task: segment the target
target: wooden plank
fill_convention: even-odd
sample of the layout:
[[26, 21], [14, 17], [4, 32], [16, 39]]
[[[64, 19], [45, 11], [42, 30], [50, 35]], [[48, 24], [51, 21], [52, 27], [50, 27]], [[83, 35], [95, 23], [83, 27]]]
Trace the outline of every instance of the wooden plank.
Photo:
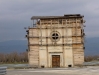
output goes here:
[[29, 29], [29, 36], [38, 36], [38, 29]]
[[30, 44], [38, 44], [39, 42], [38, 43], [39, 39], [37, 38], [30, 38], [29, 41]]

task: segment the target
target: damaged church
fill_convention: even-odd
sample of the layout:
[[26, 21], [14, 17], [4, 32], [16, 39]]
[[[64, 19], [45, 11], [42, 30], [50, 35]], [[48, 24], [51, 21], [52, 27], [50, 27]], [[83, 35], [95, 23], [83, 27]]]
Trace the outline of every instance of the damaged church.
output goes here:
[[30, 27], [26, 30], [27, 34], [26, 36], [28, 40], [28, 57], [29, 63], [31, 66], [38, 67], [48, 68], [59, 67], [74, 67], [76, 65], [81, 65], [84, 61], [84, 48], [85, 50], [84, 43], [84, 37], [85, 35], [84, 30], [84, 26], [85, 20], [83, 18], [85, 17], [80, 14], [66, 14], [63, 16], [35, 16], [31, 17], [32, 22], [32, 26]]

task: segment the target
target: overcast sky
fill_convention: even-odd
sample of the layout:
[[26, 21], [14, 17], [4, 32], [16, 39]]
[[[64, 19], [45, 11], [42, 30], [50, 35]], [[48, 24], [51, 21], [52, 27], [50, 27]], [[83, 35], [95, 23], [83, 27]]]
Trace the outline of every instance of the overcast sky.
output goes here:
[[26, 39], [25, 37], [26, 31], [25, 33], [24, 27], [26, 27], [31, 26], [31, 22], [30, 18], [33, 16], [63, 16], [65, 14], [81, 14], [85, 16], [84, 18], [86, 21], [85, 25], [86, 25], [85, 29], [86, 37], [99, 37], [99, 0], [0, 0], [0, 41], [15, 40], [22, 40]]

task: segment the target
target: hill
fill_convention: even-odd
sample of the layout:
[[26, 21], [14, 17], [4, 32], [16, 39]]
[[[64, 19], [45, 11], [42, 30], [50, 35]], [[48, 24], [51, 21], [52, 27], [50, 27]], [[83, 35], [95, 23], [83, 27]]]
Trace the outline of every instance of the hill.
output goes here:
[[[8, 41], [0, 42], [0, 54], [1, 52], [5, 53], [14, 52], [14, 51], [19, 52], [25, 52], [27, 48], [27, 40], [12, 40]], [[85, 55], [99, 55], [99, 37], [96, 37], [92, 38], [86, 38], [85, 41]]]
[[96, 37], [92, 38], [86, 38], [85, 41], [85, 55], [99, 55], [99, 37]]
[[0, 42], [0, 53], [4, 53], [17, 52], [25, 52], [27, 48], [27, 41], [25, 40], [12, 40], [8, 41]]

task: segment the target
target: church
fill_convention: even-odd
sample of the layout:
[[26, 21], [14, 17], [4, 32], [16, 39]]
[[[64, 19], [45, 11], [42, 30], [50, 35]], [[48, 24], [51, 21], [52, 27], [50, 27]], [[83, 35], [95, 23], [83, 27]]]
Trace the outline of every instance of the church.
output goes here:
[[85, 37], [84, 29], [85, 25], [84, 27], [85, 20], [84, 19], [83, 20], [84, 16], [80, 14], [66, 14], [63, 16], [35, 16], [31, 17], [32, 22], [32, 26], [28, 27], [27, 31], [26, 29], [27, 35], [26, 35], [28, 42], [28, 55], [29, 65], [34, 66], [32, 67], [46, 68], [69, 67], [73, 67], [77, 65], [82, 65], [84, 61], [84, 48], [85, 50], [84, 43], [84, 35]]

